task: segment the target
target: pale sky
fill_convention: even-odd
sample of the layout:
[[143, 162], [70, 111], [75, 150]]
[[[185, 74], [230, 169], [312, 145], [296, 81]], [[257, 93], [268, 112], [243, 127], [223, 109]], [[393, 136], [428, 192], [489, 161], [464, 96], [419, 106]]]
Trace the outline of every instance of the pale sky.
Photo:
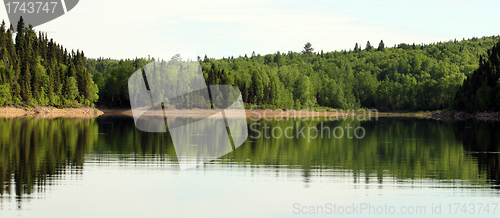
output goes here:
[[[477, 0], [473, 1], [455, 0], [414, 1], [392, 0], [376, 0], [372, 1], [360, 0], [341, 1], [317, 0], [254, 0], [250, 1], [224, 0], [197, 1], [191, 0], [139, 0], [135, 1], [123, 0], [81, 0], [75, 8], [57, 19], [36, 27], [34, 30], [48, 32], [48, 36], [69, 49], [79, 49], [84, 51], [86, 56], [91, 58], [108, 57], [116, 59], [142, 57], [161, 57], [188, 49], [196, 49], [199, 56], [206, 55], [217, 58], [249, 55], [254, 51], [261, 54], [292, 51], [300, 52], [306, 42], [311, 42], [316, 51], [348, 50], [353, 48], [357, 41], [363, 48], [368, 40], [375, 46], [383, 39], [387, 47], [400, 43], [427, 43], [457, 39], [496, 35], [500, 34], [498, 12], [500, 0]], [[0, 9], [0, 16], [8, 23], [6, 9]]]

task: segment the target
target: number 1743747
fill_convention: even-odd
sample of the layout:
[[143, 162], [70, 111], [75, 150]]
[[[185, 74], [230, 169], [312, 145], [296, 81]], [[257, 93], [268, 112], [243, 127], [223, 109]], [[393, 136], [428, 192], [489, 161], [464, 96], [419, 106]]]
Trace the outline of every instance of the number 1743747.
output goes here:
[[59, 2], [9, 2], [5, 3], [7, 11], [7, 13], [22, 13], [33, 14], [46, 13], [46, 14], [50, 13], [54, 13], [56, 7]]
[[447, 205], [450, 214], [495, 214], [499, 203], [451, 203]]

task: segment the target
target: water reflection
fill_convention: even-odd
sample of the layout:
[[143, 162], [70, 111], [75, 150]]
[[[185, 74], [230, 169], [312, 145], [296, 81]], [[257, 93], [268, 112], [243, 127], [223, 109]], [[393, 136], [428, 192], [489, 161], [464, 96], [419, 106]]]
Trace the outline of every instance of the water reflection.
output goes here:
[[[381, 118], [377, 121], [331, 121], [321, 120], [249, 121], [249, 139], [238, 149], [216, 160], [192, 170], [209, 170], [215, 166], [222, 169], [238, 171], [251, 171], [253, 176], [280, 176], [302, 178], [306, 184], [318, 181], [348, 180], [355, 184], [375, 185], [379, 188], [394, 186], [416, 188], [426, 185], [437, 187], [498, 189], [499, 185], [500, 156], [498, 143], [500, 127], [499, 123], [493, 122], [464, 121], [454, 122], [407, 118]], [[65, 179], [63, 175], [72, 174], [81, 174], [85, 169], [85, 164], [105, 165], [113, 162], [138, 163], [142, 166], [165, 165], [172, 169], [177, 162], [175, 150], [169, 133], [146, 133], [136, 129], [132, 118], [104, 116], [94, 119], [0, 119], [0, 192], [2, 197], [16, 196], [20, 206], [22, 200], [33, 193], [43, 192], [48, 187]], [[347, 134], [339, 138], [318, 135], [314, 137], [315, 132], [307, 131], [308, 127], [316, 127], [319, 131], [327, 127], [331, 130], [338, 128], [343, 129], [361, 127], [365, 130], [364, 137], [359, 139], [355, 137], [349, 138]], [[297, 133], [302, 127], [307, 129], [300, 134], [292, 134], [291, 138], [283, 134], [279, 137], [271, 131], [277, 128]], [[298, 175], [291, 173], [297, 171], [302, 173]]]
[[[354, 121], [329, 122], [297, 121], [279, 122], [270, 122], [267, 131], [277, 127], [284, 129], [292, 125], [294, 132], [302, 126], [315, 126], [320, 130], [320, 125], [329, 126], [331, 130], [337, 127], [345, 129], [350, 125], [351, 127], [362, 126], [367, 133], [363, 139], [349, 138], [345, 135], [341, 138], [324, 138], [310, 139], [308, 135], [291, 139], [285, 137], [277, 138], [259, 138], [236, 151], [234, 157], [238, 163], [260, 166], [296, 167], [303, 169], [305, 181], [309, 181], [308, 177], [325, 176], [332, 175], [331, 169], [341, 172], [344, 177], [352, 177], [354, 183], [369, 183], [373, 181], [381, 184], [386, 180], [392, 182], [412, 181], [420, 179], [432, 179], [440, 182], [439, 186], [450, 182], [456, 186], [471, 185], [498, 188], [498, 154], [492, 154], [488, 157], [480, 160], [489, 164], [489, 171], [484, 170], [477, 156], [471, 154], [470, 150], [480, 147], [489, 151], [495, 151], [493, 146], [486, 148], [484, 144], [472, 143], [468, 146], [462, 146], [462, 139], [456, 136], [463, 136], [463, 131], [472, 131], [458, 129], [456, 123], [417, 119], [397, 118], [382, 118], [377, 121], [358, 122]], [[486, 128], [479, 131], [498, 131], [498, 125], [494, 128]], [[479, 126], [492, 124], [473, 122]]]
[[0, 193], [2, 196], [7, 195], [16, 195], [18, 201], [22, 201], [24, 195], [29, 195], [35, 192], [43, 192], [49, 186], [57, 184], [63, 174], [76, 174], [80, 173], [84, 164], [84, 156], [90, 151], [97, 140], [97, 124], [92, 119], [45, 119], [24, 118], [20, 119], [0, 119]]
[[495, 184], [497, 189], [500, 185], [500, 122], [486, 121], [476, 122], [468, 120], [470, 121], [454, 122], [454, 136], [462, 143], [463, 147], [471, 157], [476, 160], [480, 171], [485, 172], [488, 180]]

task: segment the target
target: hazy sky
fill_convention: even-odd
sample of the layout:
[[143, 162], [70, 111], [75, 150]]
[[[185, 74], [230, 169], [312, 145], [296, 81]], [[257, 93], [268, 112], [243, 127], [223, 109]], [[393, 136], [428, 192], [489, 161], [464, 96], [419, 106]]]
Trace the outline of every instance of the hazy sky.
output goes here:
[[[392, 0], [357, 1], [301, 0], [256, 0], [248, 1], [226, 0], [195, 1], [191, 0], [139, 0], [135, 1], [123, 0], [81, 0], [75, 8], [57, 19], [34, 28], [38, 31], [48, 32], [48, 36], [69, 49], [82, 49], [87, 57], [110, 57], [116, 59], [142, 57], [164, 57], [168, 54], [187, 49], [196, 48], [198, 55], [219, 58], [230, 56], [250, 55], [253, 51], [262, 54], [291, 51], [301, 51], [306, 42], [311, 42], [316, 51], [322, 50], [327, 51], [352, 49], [357, 41], [363, 48], [368, 40], [376, 47], [382, 38], [387, 46], [392, 46], [397, 43], [425, 43], [500, 34], [498, 12], [500, 0], [479, 0], [471, 1], [453, 0], [414, 1]], [[6, 10], [0, 10], [0, 16], [8, 22]]]

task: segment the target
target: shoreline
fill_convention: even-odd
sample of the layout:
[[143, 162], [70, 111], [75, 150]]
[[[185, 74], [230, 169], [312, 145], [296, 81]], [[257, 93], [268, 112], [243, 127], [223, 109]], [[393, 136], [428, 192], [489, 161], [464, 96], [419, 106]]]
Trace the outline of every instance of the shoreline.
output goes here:
[[500, 121], [500, 112], [483, 112], [469, 113], [461, 111], [445, 111], [443, 112], [438, 112], [432, 113], [432, 118], [441, 120], [468, 120], [470, 119], [488, 121]]
[[[366, 109], [363, 114], [356, 110], [348, 110], [326, 111], [304, 111], [290, 110], [286, 111], [266, 110], [261, 109], [255, 110], [245, 109], [245, 117], [248, 119], [278, 119], [285, 118], [318, 118], [316, 117], [335, 118], [342, 119], [346, 117], [354, 117], [363, 116], [367, 118], [376, 116], [381, 117], [409, 117], [428, 118], [432, 118], [432, 112], [409, 113], [387, 112], [373, 112], [369, 113]], [[146, 116], [154, 116], [196, 118], [200, 118], [207, 113], [215, 114], [214, 110], [206, 111], [200, 109], [182, 110], [175, 110], [166, 110], [164, 114], [163, 111], [159, 110], [148, 113]], [[131, 109], [100, 109], [104, 114], [101, 116], [128, 116], [132, 118], [133, 114]], [[237, 113], [226, 113], [226, 118], [242, 118], [241, 114]]]
[[46, 119], [56, 118], [60, 117], [69, 118], [94, 118], [103, 114], [104, 113], [95, 108], [88, 107], [70, 108], [65, 108], [59, 109], [55, 107], [49, 106], [45, 106], [41, 107], [37, 106], [32, 108], [22, 107], [0, 107], [0, 118], [15, 118], [30, 117]]
[[[408, 117], [423, 118], [441, 120], [467, 120], [472, 119], [477, 120], [500, 121], [500, 112], [484, 112], [470, 113], [454, 111], [434, 112], [372, 112], [370, 113], [366, 110], [344, 110], [322, 111], [290, 110], [286, 111], [257, 109], [257, 110], [245, 109], [245, 118], [250, 119], [261, 119], [308, 118], [318, 118], [318, 117], [342, 119], [348, 117], [359, 116], [368, 118], [370, 117]], [[0, 107], [0, 118], [32, 117], [37, 118], [55, 118], [59, 117], [70, 118], [94, 118], [100, 116], [126, 116], [133, 117], [132, 110], [126, 108], [118, 109], [82, 107], [76, 108], [64, 108], [60, 109], [50, 106], [45, 106], [41, 107], [37, 106], [32, 108], [22, 107]], [[214, 110], [193, 109], [185, 110], [170, 109], [165, 111], [159, 110], [150, 112], [147, 116], [181, 117], [188, 118], [205, 118], [207, 114], [215, 114]], [[226, 113], [226, 118], [242, 118], [242, 113]]]

